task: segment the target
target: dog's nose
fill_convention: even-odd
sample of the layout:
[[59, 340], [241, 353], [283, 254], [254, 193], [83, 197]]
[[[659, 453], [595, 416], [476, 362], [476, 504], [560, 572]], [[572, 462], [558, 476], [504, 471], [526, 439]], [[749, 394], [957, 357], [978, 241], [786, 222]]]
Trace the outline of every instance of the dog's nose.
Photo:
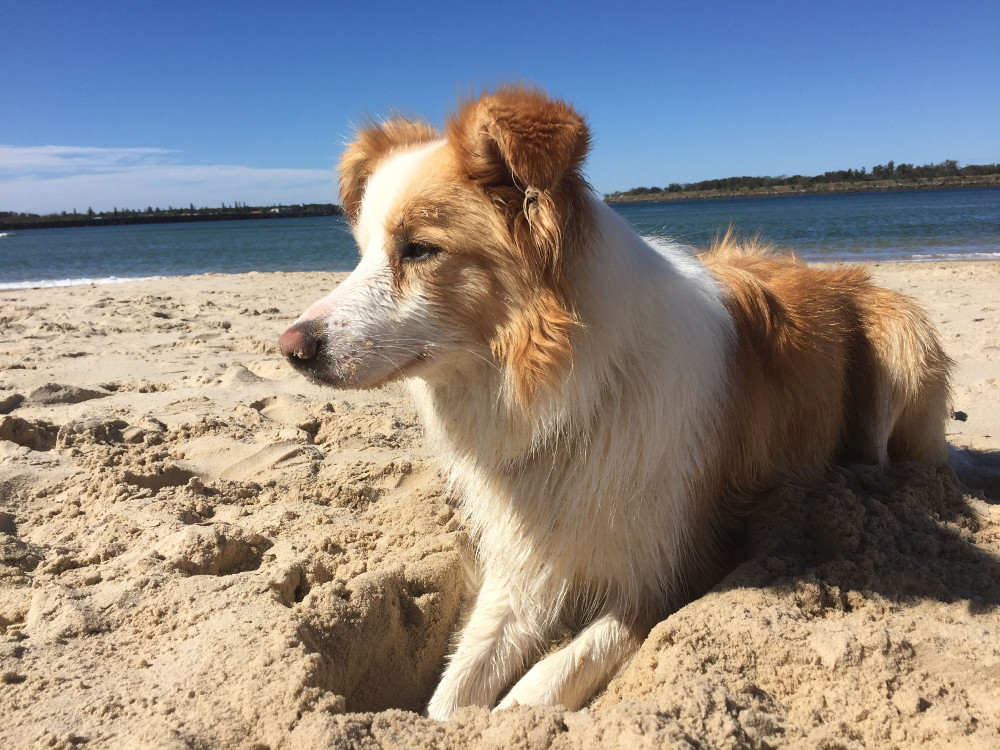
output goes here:
[[279, 337], [278, 344], [281, 354], [290, 360], [308, 361], [314, 358], [319, 348], [319, 338], [320, 332], [316, 323], [312, 321], [307, 323], [298, 323], [292, 326]]

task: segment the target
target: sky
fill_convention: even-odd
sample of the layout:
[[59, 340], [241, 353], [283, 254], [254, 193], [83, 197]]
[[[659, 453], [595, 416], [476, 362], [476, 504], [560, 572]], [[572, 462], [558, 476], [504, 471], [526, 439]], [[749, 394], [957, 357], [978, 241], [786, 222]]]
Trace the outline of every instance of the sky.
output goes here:
[[547, 2], [280, 2], [55, 2], [5, 2], [0, 60], [0, 211], [49, 212], [242, 203], [258, 205], [337, 202], [335, 165], [354, 128], [368, 117], [411, 113], [440, 125], [459, 99], [505, 81], [531, 82], [575, 105], [591, 125], [594, 143], [584, 171], [598, 193], [740, 175], [813, 174], [895, 161], [922, 164], [956, 158], [962, 164], [1000, 162], [1000, 6], [999, 0], [879, 0], [824, 2]]

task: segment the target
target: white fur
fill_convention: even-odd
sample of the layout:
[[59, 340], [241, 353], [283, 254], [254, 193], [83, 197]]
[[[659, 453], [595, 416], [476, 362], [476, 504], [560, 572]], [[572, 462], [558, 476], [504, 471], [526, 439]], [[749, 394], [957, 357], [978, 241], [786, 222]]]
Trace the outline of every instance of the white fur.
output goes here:
[[359, 218], [354, 228], [354, 232], [363, 256], [383, 250], [386, 237], [384, 221], [400, 199], [404, 196], [414, 180], [418, 179], [422, 168], [429, 157], [444, 145], [444, 141], [437, 141], [418, 148], [397, 154], [387, 160], [370, 179], [366, 188]]
[[[427, 309], [419, 295], [397, 301], [390, 293], [390, 273], [385, 253], [386, 217], [418, 176], [434, 145], [389, 157], [370, 179], [355, 230], [363, 256], [357, 270], [336, 290], [311, 308], [299, 321], [325, 321], [325, 348], [365, 375], [404, 365], [409, 352], [433, 352], [438, 365], [410, 371], [409, 385], [434, 446], [463, 501], [464, 519], [474, 539], [482, 574], [482, 588], [427, 711], [432, 718], [447, 719], [460, 705], [495, 705], [502, 691], [519, 677], [500, 706], [522, 703], [581, 705], [641, 643], [644, 611], [664, 612], [677, 601], [691, 557], [701, 553], [706, 540], [693, 537], [699, 478], [714, 456], [719, 412], [726, 398], [726, 365], [735, 333], [718, 286], [708, 271], [683, 248], [644, 241], [611, 209], [592, 195], [587, 198], [594, 228], [568, 270], [573, 307], [583, 325], [573, 339], [573, 366], [557, 389], [544, 393], [528, 413], [504, 396], [506, 377], [487, 350], [467, 353], [449, 320]], [[540, 655], [565, 623], [585, 625], [571, 643], [525, 670]], [[365, 341], [390, 342], [377, 356], [366, 356]]]
[[359, 265], [336, 289], [313, 305], [298, 319], [297, 323], [320, 320], [325, 322], [327, 332], [323, 342], [324, 355], [338, 371], [338, 385], [350, 387], [363, 382], [388, 379], [392, 375], [419, 371], [421, 359], [433, 348], [449, 343], [448, 331], [433, 323], [420, 296], [401, 299], [392, 294], [392, 274], [387, 255], [385, 218], [420, 173], [421, 167], [440, 142], [394, 156], [371, 179], [354, 232], [362, 255]]
[[445, 719], [460, 705], [493, 704], [501, 691], [545, 645], [570, 608], [588, 610], [594, 621], [567, 647], [538, 663], [514, 686], [503, 703], [558, 703], [577, 708], [639, 644], [629, 627], [638, 608], [656, 601], [667, 607], [681, 585], [682, 561], [699, 541], [687, 538], [694, 486], [712, 448], [711, 428], [724, 397], [726, 356], [733, 329], [714, 279], [686, 251], [665, 244], [655, 248], [637, 236], [618, 215], [597, 199], [590, 200], [600, 230], [571, 276], [576, 308], [586, 328], [574, 341], [574, 367], [556, 397], [542, 404], [530, 420], [498, 398], [502, 377], [486, 364], [474, 374], [440, 380], [411, 380], [410, 386], [431, 438], [445, 459], [450, 477], [463, 497], [465, 520], [476, 540], [483, 581], [478, 600], [427, 713]]

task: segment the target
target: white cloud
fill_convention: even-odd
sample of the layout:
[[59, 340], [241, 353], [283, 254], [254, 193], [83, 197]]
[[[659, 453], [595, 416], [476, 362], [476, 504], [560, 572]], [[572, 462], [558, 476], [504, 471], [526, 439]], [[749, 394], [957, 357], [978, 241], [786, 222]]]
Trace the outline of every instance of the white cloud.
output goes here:
[[43, 146], [21, 147], [0, 145], [0, 176], [6, 173], [55, 172], [69, 173], [87, 170], [97, 171], [121, 169], [135, 166], [152, 165], [163, 162], [164, 157], [178, 152], [165, 149], [153, 148], [112, 148], [57, 146]]
[[78, 210], [110, 211], [114, 207], [140, 209], [149, 206], [216, 206], [237, 201], [257, 205], [334, 202], [336, 198], [333, 169], [273, 169], [228, 165], [193, 165], [180, 163], [179, 152], [156, 148], [102, 148], [59, 146], [21, 147], [0, 145], [0, 211], [44, 213]]

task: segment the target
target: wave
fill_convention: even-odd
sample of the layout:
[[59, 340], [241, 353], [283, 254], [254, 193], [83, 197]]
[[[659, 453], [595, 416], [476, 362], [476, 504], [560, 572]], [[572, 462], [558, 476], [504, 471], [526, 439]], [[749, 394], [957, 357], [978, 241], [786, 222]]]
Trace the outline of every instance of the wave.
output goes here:
[[894, 260], [909, 262], [928, 261], [995, 261], [1000, 260], [1000, 252], [964, 252], [911, 255], [905, 258], [895, 258]]
[[165, 278], [164, 276], [149, 276], [145, 277], [119, 277], [85, 278], [7, 282], [0, 282], [0, 290], [12, 290], [38, 288], [64, 287], [85, 285], [108, 284], [153, 280]]
[[921, 251], [906, 247], [854, 249], [850, 251], [839, 251], [832, 250], [820, 251], [808, 248], [796, 248], [796, 255], [802, 259], [811, 262], [868, 263], [911, 262], [952, 262], [975, 261], [1000, 261], [1000, 250], [984, 249], [980, 245], [978, 249], [967, 248], [939, 249], [935, 252], [930, 247]]

